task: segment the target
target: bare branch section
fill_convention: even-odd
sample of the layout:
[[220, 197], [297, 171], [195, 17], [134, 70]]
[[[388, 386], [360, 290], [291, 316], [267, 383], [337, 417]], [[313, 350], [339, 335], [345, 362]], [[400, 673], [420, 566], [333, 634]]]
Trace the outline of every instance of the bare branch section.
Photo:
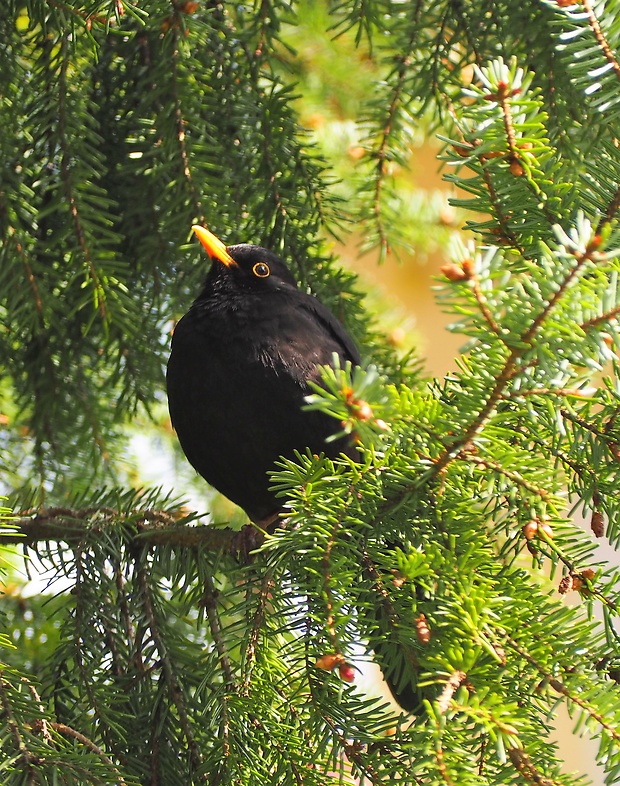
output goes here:
[[201, 548], [209, 551], [237, 553], [243, 550], [247, 539], [245, 530], [237, 531], [227, 528], [204, 525], [183, 524], [170, 513], [156, 510], [138, 510], [123, 514], [109, 508], [89, 508], [83, 509], [51, 508], [34, 514], [7, 522], [0, 531], [0, 545], [21, 544], [30, 546], [42, 542], [62, 542], [73, 546], [100, 534], [106, 530], [116, 529], [120, 526], [125, 526], [128, 543], [147, 545], [167, 545], [189, 548]]

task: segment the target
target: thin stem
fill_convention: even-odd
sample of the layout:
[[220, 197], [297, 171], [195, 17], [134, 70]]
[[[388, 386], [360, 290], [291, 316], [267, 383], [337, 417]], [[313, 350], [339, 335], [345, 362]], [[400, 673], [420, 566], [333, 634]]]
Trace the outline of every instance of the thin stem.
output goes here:
[[[410, 75], [410, 60], [411, 54], [418, 28], [414, 25], [404, 52], [397, 56], [396, 81], [392, 91], [392, 97], [387, 112], [387, 117], [383, 129], [378, 149], [372, 154], [376, 161], [375, 170], [375, 182], [372, 207], [375, 222], [379, 237], [379, 243], [382, 254], [389, 253], [389, 245], [388, 236], [381, 213], [381, 205], [386, 163], [389, 157], [389, 144], [394, 129], [397, 112], [402, 101], [407, 79]], [[418, 20], [422, 7], [421, 0], [417, 1], [413, 14], [414, 23]]]
[[620, 64], [616, 59], [610, 46], [603, 32], [599, 21], [594, 11], [591, 0], [580, 0], [588, 16], [588, 21], [596, 39], [606, 59], [612, 66], [617, 79], [620, 80]]
[[509, 759], [515, 768], [526, 781], [534, 786], [558, 786], [557, 782], [542, 775], [539, 772], [532, 763], [528, 754], [523, 750], [519, 748], [512, 748], [507, 751]]
[[480, 310], [485, 320], [493, 332], [503, 341], [502, 329], [495, 319], [489, 308], [487, 300], [480, 287], [480, 281], [477, 275], [473, 274], [470, 280], [472, 284], [472, 289]]
[[35, 783], [37, 779], [33, 765], [40, 763], [37, 757], [30, 752], [24, 742], [6, 690], [6, 684], [2, 671], [0, 671], [0, 702], [7, 725], [13, 738], [16, 749], [19, 751], [20, 758], [28, 774], [26, 784], [30, 786]]
[[586, 701], [579, 696], [577, 692], [572, 692], [563, 682], [559, 680], [523, 648], [518, 642], [508, 636], [505, 641], [522, 657], [541, 674], [552, 688], [585, 711], [589, 715], [597, 721], [616, 742], [620, 743], [620, 732], [603, 718], [603, 716]]
[[56, 722], [50, 722], [49, 724], [52, 729], [64, 737], [75, 739], [93, 752], [108, 766], [109, 766], [116, 776], [119, 786], [126, 786], [126, 782], [110, 758], [91, 740], [80, 732], [65, 724]]
[[65, 35], [61, 43], [61, 62], [58, 85], [58, 117], [59, 143], [61, 150], [60, 168], [64, 189], [74, 226], [75, 235], [88, 269], [92, 281], [98, 307], [101, 318], [105, 320], [107, 316], [105, 291], [100, 280], [91, 255], [73, 186], [70, 161], [71, 153], [67, 136], [67, 120], [69, 113], [66, 102], [67, 88], [66, 76], [69, 63], [67, 40]]
[[[191, 763], [194, 770], [198, 770], [201, 765], [202, 757], [193, 735], [183, 693], [176, 677], [170, 656], [161, 634], [159, 624], [152, 600], [151, 592], [145, 568], [139, 568], [138, 573], [138, 584], [140, 588], [146, 619], [148, 623], [152, 639], [159, 656], [161, 666], [170, 697], [177, 710], [180, 726], [188, 745]], [[199, 778], [204, 781], [207, 777], [203, 775]]]
[[231, 690], [235, 690], [237, 685], [233, 669], [226, 645], [224, 641], [217, 606], [217, 594], [212, 577], [208, 572], [204, 580], [203, 591], [203, 600], [211, 633], [214, 641], [225, 678], [227, 687]]

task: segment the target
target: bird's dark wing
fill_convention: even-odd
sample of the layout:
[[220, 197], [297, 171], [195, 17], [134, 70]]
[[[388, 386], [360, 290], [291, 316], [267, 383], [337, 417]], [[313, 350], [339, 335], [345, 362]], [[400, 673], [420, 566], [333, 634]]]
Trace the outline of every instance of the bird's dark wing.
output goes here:
[[316, 319], [342, 349], [341, 357], [345, 360], [349, 360], [354, 365], [360, 365], [361, 361], [360, 355], [352, 339], [342, 324], [333, 314], [329, 309], [313, 296], [308, 295], [301, 301], [300, 306]]

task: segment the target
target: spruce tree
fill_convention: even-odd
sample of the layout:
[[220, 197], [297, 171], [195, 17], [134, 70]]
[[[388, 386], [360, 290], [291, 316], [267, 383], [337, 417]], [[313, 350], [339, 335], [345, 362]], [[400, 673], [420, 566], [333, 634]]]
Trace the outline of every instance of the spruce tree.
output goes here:
[[[306, 68], [290, 45], [301, 4], [274, 0], [230, 3], [184, 0], [7, 0], [0, 6], [0, 334], [3, 519], [0, 541], [45, 568], [49, 586], [27, 599], [10, 583], [4, 598], [0, 695], [0, 771], [6, 784], [329, 784], [577, 784], [581, 779], [565, 772], [549, 735], [559, 703], [596, 739], [609, 785], [620, 780], [618, 569], [596, 554], [597, 539], [620, 544], [618, 463], [620, 459], [619, 331], [620, 209], [620, 16], [618, 2], [547, 0], [523, 4], [361, 0], [321, 4], [331, 45], [362, 54], [351, 62], [351, 83], [367, 64], [375, 82], [354, 118], [361, 151], [338, 185], [315, 139], [300, 124], [297, 81]], [[360, 441], [361, 460], [334, 461], [305, 453], [274, 468], [273, 480], [286, 508], [280, 525], [248, 556], [236, 526], [186, 509], [182, 496], [145, 488], [127, 461], [127, 430], [148, 422], [167, 443], [163, 374], [172, 326], [197, 294], [207, 262], [189, 230], [198, 221], [231, 243], [249, 239], [282, 254], [297, 277], [341, 317], [362, 348], [364, 367], [328, 370], [308, 406], [327, 411]], [[462, 235], [445, 264], [439, 297], [465, 342], [456, 373], [429, 380], [411, 358], [396, 355], [368, 314], [356, 277], [341, 270], [328, 239], [354, 226], [379, 256], [409, 248], [418, 230], [393, 170], [408, 163], [412, 137], [423, 132], [440, 136], [445, 177], [459, 189], [454, 203], [465, 217]], [[408, 717], [355, 689], [355, 669], [372, 657], [418, 693], [416, 714]]]

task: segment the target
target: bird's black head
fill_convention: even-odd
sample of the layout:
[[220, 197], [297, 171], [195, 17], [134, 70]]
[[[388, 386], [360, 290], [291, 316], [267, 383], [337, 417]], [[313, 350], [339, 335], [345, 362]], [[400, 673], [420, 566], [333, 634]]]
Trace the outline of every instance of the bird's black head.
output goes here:
[[295, 279], [283, 261], [273, 252], [254, 244], [240, 244], [227, 247], [213, 234], [201, 226], [194, 226], [193, 228], [199, 239], [213, 261], [204, 289], [232, 290], [263, 292], [285, 289], [296, 289], [297, 285]]

